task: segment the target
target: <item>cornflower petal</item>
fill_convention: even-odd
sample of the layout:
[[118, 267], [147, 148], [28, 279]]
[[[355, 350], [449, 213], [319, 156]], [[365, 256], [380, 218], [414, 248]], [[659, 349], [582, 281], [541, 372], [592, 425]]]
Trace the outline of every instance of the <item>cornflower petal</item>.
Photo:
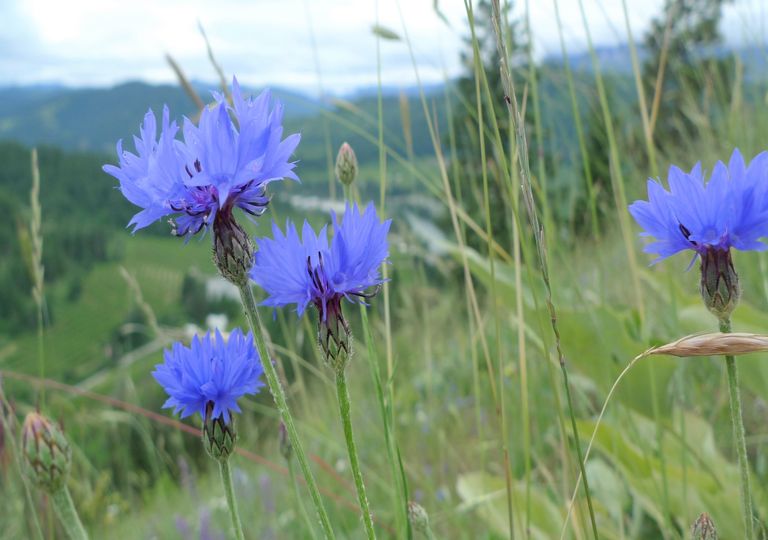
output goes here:
[[708, 181], [705, 181], [700, 162], [688, 173], [675, 166], [670, 167], [668, 177], [669, 192], [658, 181], [648, 180], [648, 201], [636, 201], [629, 206], [630, 213], [643, 230], [640, 235], [651, 237], [655, 240], [645, 246], [644, 251], [659, 255], [654, 263], [688, 248], [700, 255], [710, 248], [726, 252], [731, 248], [742, 250], [766, 250], [768, 246], [761, 240], [768, 235], [768, 153], [763, 152], [746, 165], [740, 151], [735, 149], [728, 163], [718, 162], [713, 169]]

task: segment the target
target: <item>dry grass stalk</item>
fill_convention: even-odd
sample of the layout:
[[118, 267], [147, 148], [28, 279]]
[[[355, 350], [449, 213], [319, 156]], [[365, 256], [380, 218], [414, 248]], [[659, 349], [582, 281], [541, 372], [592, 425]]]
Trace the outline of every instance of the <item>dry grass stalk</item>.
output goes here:
[[640, 356], [657, 355], [671, 355], [681, 357], [728, 355], [738, 355], [756, 352], [768, 351], [768, 336], [749, 333], [718, 333], [695, 334], [683, 337], [673, 342], [660, 346], [651, 348]]

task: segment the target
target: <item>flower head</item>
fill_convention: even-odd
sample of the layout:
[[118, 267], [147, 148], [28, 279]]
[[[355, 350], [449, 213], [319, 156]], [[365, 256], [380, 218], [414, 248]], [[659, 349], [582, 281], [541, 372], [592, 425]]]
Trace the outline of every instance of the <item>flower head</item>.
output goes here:
[[289, 160], [301, 137], [297, 133], [283, 139], [283, 110], [280, 102], [270, 109], [270, 92], [265, 91], [255, 99], [243, 97], [237, 80], [233, 79], [231, 107], [221, 95], [215, 95], [215, 103], [203, 109], [197, 126], [185, 117], [183, 127], [183, 141], [175, 138], [179, 130], [175, 122], [169, 122], [169, 109], [165, 106], [158, 136], [156, 117], [151, 110], [145, 115], [139, 137], [134, 137], [136, 154], [123, 150], [121, 140], [117, 144], [119, 166], [105, 165], [104, 170], [119, 180], [121, 191], [130, 202], [143, 209], [130, 220], [135, 231], [145, 227], [164, 216], [176, 215], [174, 234], [190, 237], [203, 229], [209, 229], [220, 212], [229, 217], [235, 206], [252, 215], [261, 215], [267, 204], [266, 187], [270, 182], [287, 178], [299, 180], [293, 171], [295, 164]]
[[718, 161], [706, 183], [699, 163], [688, 174], [675, 166], [670, 167], [668, 176], [669, 192], [661, 184], [653, 180], [648, 181], [648, 201], [636, 201], [629, 206], [629, 211], [644, 231], [641, 235], [653, 237], [655, 241], [646, 245], [644, 251], [659, 255], [655, 262], [687, 249], [691, 249], [701, 256], [708, 250], [727, 251], [731, 248], [742, 250], [764, 250], [768, 248], [760, 239], [768, 235], [768, 152], [760, 153], [747, 167], [740, 152], [735, 149], [728, 165]]
[[388, 256], [387, 234], [392, 221], [380, 222], [371, 202], [362, 214], [356, 204], [352, 208], [347, 204], [342, 222], [338, 222], [336, 215], [332, 214], [334, 234], [329, 245], [325, 226], [318, 236], [306, 221], [303, 226], [301, 239], [293, 223], [287, 222], [285, 234], [273, 223], [273, 239], [266, 238], [257, 240], [258, 249], [250, 275], [252, 279], [269, 294], [263, 304], [276, 307], [296, 303], [298, 315], [302, 314], [310, 302], [318, 308], [318, 342], [328, 362], [337, 370], [343, 370], [351, 351], [349, 328], [343, 316], [340, 302], [344, 298], [354, 302], [371, 296], [370, 289], [382, 283], [379, 268]]
[[[180, 412], [182, 419], [198, 412], [205, 421], [208, 417], [229, 422], [231, 413], [240, 413], [237, 401], [243, 394], [256, 394], [263, 384], [260, 380], [262, 369], [251, 333], [245, 335], [238, 329], [234, 329], [226, 342], [218, 330], [213, 337], [210, 332], [201, 339], [195, 336], [188, 348], [176, 341], [171, 349], [164, 351], [164, 363], [157, 365], [152, 375], [170, 396], [162, 407], [167, 408], [174, 407], [175, 414]], [[209, 403], [212, 408], [206, 412]]]
[[296, 303], [298, 315], [302, 314], [310, 302], [316, 305], [323, 317], [328, 313], [328, 306], [332, 301], [346, 298], [351, 301], [365, 297], [367, 290], [382, 283], [379, 268], [388, 256], [387, 234], [392, 220], [379, 221], [373, 203], [370, 203], [362, 214], [356, 203], [353, 207], [347, 204], [342, 222], [338, 222], [336, 214], [332, 214], [334, 235], [329, 245], [325, 226], [318, 236], [308, 223], [304, 222], [301, 239], [293, 223], [287, 222], [285, 234], [273, 223], [273, 238], [257, 239], [258, 249], [250, 277], [269, 294], [263, 305], [278, 307]]

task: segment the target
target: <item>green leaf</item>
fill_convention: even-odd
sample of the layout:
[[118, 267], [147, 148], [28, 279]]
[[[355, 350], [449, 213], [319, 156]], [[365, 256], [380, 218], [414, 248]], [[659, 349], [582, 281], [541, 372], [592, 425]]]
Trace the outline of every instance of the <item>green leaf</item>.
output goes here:
[[[504, 479], [482, 472], [471, 472], [458, 477], [457, 491], [463, 502], [462, 507], [466, 510], [475, 510], [478, 514], [495, 532], [506, 535], [509, 531], [505, 483]], [[515, 537], [536, 540], [546, 540], [560, 537], [560, 529], [565, 516], [549, 498], [546, 494], [535, 486], [530, 486], [531, 527], [527, 536], [524, 531], [525, 520], [521, 516], [515, 515]], [[525, 507], [526, 487], [524, 482], [515, 481], [512, 488], [516, 512]]]

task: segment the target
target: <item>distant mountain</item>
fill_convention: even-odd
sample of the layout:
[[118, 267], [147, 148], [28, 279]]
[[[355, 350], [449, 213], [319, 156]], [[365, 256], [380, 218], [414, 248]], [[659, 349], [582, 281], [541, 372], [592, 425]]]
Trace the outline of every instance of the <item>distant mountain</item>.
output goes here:
[[[713, 54], [718, 57], [723, 57], [734, 53], [743, 63], [747, 79], [764, 79], [764, 74], [768, 64], [768, 56], [764, 47], [745, 47], [734, 49], [723, 45], [701, 52], [708, 55]], [[609, 72], [617, 74], [628, 75], [632, 73], [631, 51], [628, 42], [616, 45], [595, 47], [595, 52], [602, 72]], [[592, 56], [588, 50], [567, 54], [572, 70], [593, 72]], [[543, 64], [553, 66], [560, 66], [563, 62], [562, 55], [557, 53], [544, 57]], [[637, 43], [637, 54], [641, 64], [648, 59], [648, 53], [643, 45]]]
[[[599, 62], [601, 71], [605, 71], [623, 74], [632, 74], [632, 69], [631, 54], [629, 45], [627, 43], [614, 46], [598, 46], [594, 48]], [[592, 71], [593, 67], [591, 54], [587, 51], [570, 54], [569, 57], [572, 69], [579, 71]], [[647, 59], [648, 55], [644, 48], [638, 45], [638, 56], [641, 64]]]
[[[164, 104], [169, 106], [173, 115], [178, 119], [196, 112], [192, 101], [180, 87], [172, 85], [152, 85], [141, 82], [129, 82], [109, 88], [71, 88], [53, 85], [14, 87], [0, 87], [0, 139], [13, 140], [29, 145], [50, 145], [68, 149], [112, 152], [116, 141], [136, 132], [145, 112], [149, 107], [159, 114]], [[307, 96], [280, 88], [272, 90], [274, 96], [286, 103], [286, 119], [297, 120], [317, 113], [321, 105]], [[196, 88], [204, 100], [208, 101], [213, 87], [197, 84]]]
[[[0, 140], [13, 141], [29, 146], [45, 145], [70, 150], [104, 153], [114, 159], [115, 144], [118, 139], [126, 140], [126, 149], [132, 149], [131, 135], [137, 133], [144, 114], [149, 107], [159, 114], [164, 104], [168, 104], [175, 119], [196, 114], [195, 105], [180, 87], [172, 85], [153, 85], [142, 82], [129, 82], [109, 88], [71, 88], [56, 86], [0, 87]], [[285, 132], [301, 132], [302, 142], [297, 155], [302, 164], [302, 170], [326, 171], [328, 144], [332, 155], [344, 140], [354, 146], [360, 160], [378, 160], [376, 136], [377, 100], [375, 90], [367, 89], [335, 106], [289, 90], [276, 88], [271, 92], [285, 104]], [[412, 134], [412, 150], [415, 156], [432, 155], [433, 149], [417, 92], [412, 87], [403, 89], [410, 105], [409, 126], [403, 126], [403, 117], [395, 112], [401, 110], [400, 91], [395, 87], [386, 87], [384, 91], [385, 129], [388, 145], [403, 154], [408, 153], [403, 142], [405, 129]], [[192, 83], [204, 101], [210, 101], [210, 92], [218, 88], [202, 83]], [[443, 86], [431, 86], [425, 89], [428, 99], [442, 91]], [[446, 122], [441, 107], [437, 124], [444, 126]]]
[[[396, 85], [382, 85], [381, 90], [382, 96], [387, 97], [398, 97], [402, 94], [410, 98], [419, 97], [420, 89], [417, 85], [405, 87]], [[379, 89], [376, 85], [367, 86], [361, 87], [350, 93], [342, 97], [347, 100], [352, 100], [375, 97], [378, 95]], [[427, 84], [423, 84], [421, 88], [425, 94], [432, 94], [441, 91], [444, 87], [444, 83], [431, 83]]]

